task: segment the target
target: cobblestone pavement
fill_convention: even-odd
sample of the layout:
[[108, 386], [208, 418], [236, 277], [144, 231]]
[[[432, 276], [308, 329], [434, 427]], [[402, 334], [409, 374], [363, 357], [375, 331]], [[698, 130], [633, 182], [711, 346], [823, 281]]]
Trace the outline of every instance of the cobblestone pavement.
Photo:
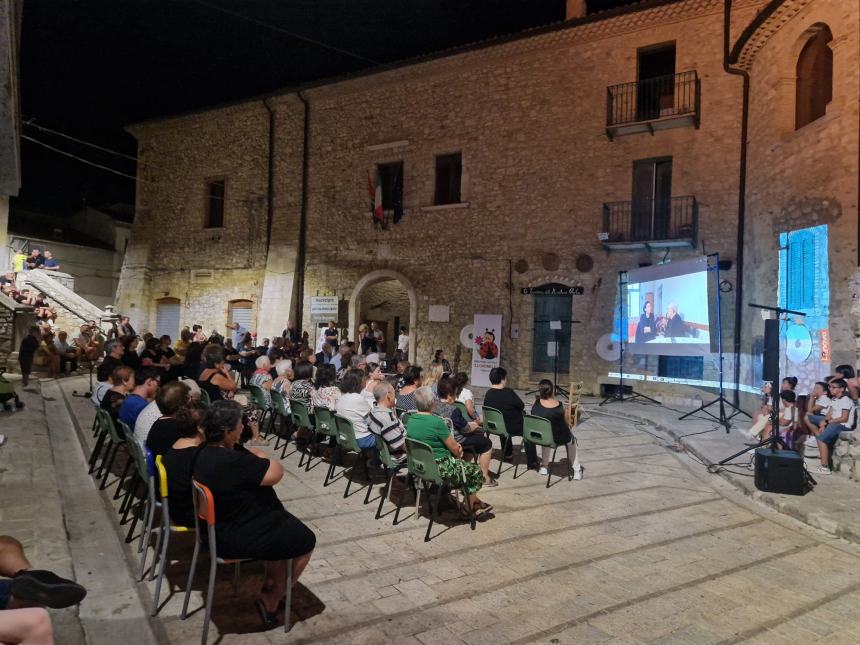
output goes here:
[[[319, 539], [314, 557], [294, 596], [294, 628], [288, 636], [278, 629], [263, 634], [252, 603], [262, 570], [258, 564], [246, 564], [237, 595], [232, 590], [229, 570], [219, 572], [210, 642], [245, 643], [555, 643], [860, 643], [860, 549], [783, 516], [740, 495], [734, 487], [666, 448], [666, 442], [623, 422], [593, 418], [577, 429], [585, 475], [581, 481], [562, 480], [545, 489], [545, 479], [530, 471], [514, 480], [506, 463], [498, 487], [480, 494], [495, 506], [494, 516], [471, 530], [448, 513], [434, 530], [431, 543], [423, 542], [427, 516], [415, 517], [411, 493], [398, 526], [392, 526], [393, 504], [388, 502], [384, 519], [374, 520], [377, 485], [367, 506], [360, 488], [344, 500], [342, 480], [323, 488], [324, 465], [300, 471], [296, 453], [286, 457], [287, 474], [276, 490], [288, 509], [312, 527]], [[179, 617], [190, 552], [189, 541], [176, 540], [165, 603], [152, 626], [162, 642], [183, 643], [199, 640], [202, 610], [182, 622]], [[92, 410], [84, 400], [65, 398], [78, 419], [78, 434], [89, 444]], [[200, 608], [207, 566], [203, 558], [193, 589], [191, 609]], [[153, 583], [145, 582], [138, 588], [144, 600], [150, 597]], [[71, 379], [60, 383], [68, 393], [74, 384]]]

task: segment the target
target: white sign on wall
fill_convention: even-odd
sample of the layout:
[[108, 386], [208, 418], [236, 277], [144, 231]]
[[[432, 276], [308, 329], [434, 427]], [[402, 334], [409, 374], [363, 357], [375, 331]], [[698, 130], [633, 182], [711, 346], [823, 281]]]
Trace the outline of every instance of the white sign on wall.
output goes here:
[[337, 320], [339, 311], [339, 301], [337, 296], [329, 296], [321, 297], [317, 296], [310, 298], [310, 315], [312, 320]]

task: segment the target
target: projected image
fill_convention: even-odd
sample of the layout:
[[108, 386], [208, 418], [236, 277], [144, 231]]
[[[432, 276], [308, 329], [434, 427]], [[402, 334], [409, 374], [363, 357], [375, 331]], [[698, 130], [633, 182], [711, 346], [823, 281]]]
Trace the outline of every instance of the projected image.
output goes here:
[[628, 347], [630, 351], [641, 353], [656, 353], [668, 355], [688, 355], [710, 352], [711, 333], [709, 318], [708, 278], [706, 258], [657, 266], [629, 272], [626, 290]]

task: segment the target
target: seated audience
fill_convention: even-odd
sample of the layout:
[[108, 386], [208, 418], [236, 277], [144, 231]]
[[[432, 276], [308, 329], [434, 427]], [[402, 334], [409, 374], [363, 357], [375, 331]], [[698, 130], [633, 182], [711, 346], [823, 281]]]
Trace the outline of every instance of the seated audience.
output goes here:
[[444, 369], [442, 363], [431, 363], [426, 375], [422, 379], [422, 386], [430, 387], [434, 394], [438, 399], [438, 384], [444, 375]]
[[854, 403], [846, 393], [847, 389], [847, 384], [844, 379], [836, 378], [830, 382], [829, 386], [831, 398], [831, 402], [825, 417], [819, 424], [818, 429], [812, 431], [818, 443], [821, 464], [817, 470], [817, 474], [830, 474], [832, 453], [833, 448], [841, 432], [853, 430], [855, 426], [855, 408]]
[[271, 407], [271, 397], [269, 392], [273, 385], [273, 379], [270, 372], [272, 366], [268, 356], [263, 355], [257, 357], [255, 363], [256, 368], [249, 380], [249, 385], [261, 388], [267, 405]]
[[474, 399], [472, 391], [465, 387], [469, 380], [468, 375], [464, 372], [459, 372], [454, 375], [454, 382], [456, 387], [457, 401], [464, 404], [471, 420], [475, 420], [482, 425], [482, 421], [477, 412], [474, 403]]
[[493, 447], [491, 440], [480, 431], [480, 425], [475, 421], [465, 418], [459, 409], [454, 405], [456, 386], [453, 379], [446, 377], [439, 382], [437, 387], [438, 397], [435, 413], [442, 417], [451, 421], [454, 438], [462, 447], [472, 449], [478, 456], [478, 460], [484, 480], [484, 486], [491, 487], [498, 486], [497, 481], [491, 478], [489, 470]]
[[406, 461], [405, 445], [406, 429], [398, 418], [395, 409], [395, 395], [393, 386], [385, 381], [375, 382], [373, 389], [375, 404], [368, 416], [367, 421], [368, 428], [373, 434], [381, 436], [387, 445], [391, 457], [396, 461], [402, 463]]
[[314, 389], [311, 379], [313, 374], [313, 366], [307, 360], [300, 360], [296, 365], [294, 371], [295, 380], [293, 381], [290, 393], [290, 399], [303, 404], [308, 407], [312, 406], [312, 396]]
[[397, 366], [395, 371], [396, 377], [395, 383], [394, 385], [395, 389], [395, 393], [398, 394], [405, 384], [404, 381], [404, 375], [412, 365], [407, 360], [404, 360], [397, 363]]
[[340, 389], [335, 384], [335, 370], [333, 365], [329, 364], [317, 364], [316, 377], [314, 384], [315, 388], [311, 395], [311, 402], [314, 407], [323, 407], [333, 411], [336, 409], [337, 403], [342, 394]]
[[211, 402], [232, 398], [238, 388], [231, 371], [225, 363], [223, 347], [211, 343], [204, 348], [201, 358], [203, 368], [196, 379], [200, 389], [206, 391]]
[[219, 556], [225, 558], [251, 558], [264, 561], [266, 571], [256, 606], [266, 629], [275, 625], [279, 602], [284, 598], [287, 560], [292, 559], [292, 582], [296, 584], [310, 559], [316, 540], [314, 533], [284, 508], [273, 488], [283, 478], [284, 468], [278, 460], [268, 458], [264, 452], [255, 449], [247, 450], [237, 443], [243, 431], [242, 408], [238, 403], [231, 401], [214, 402], [203, 419], [205, 443], [199, 450], [194, 466], [194, 478], [211, 490], [215, 501], [216, 533]]
[[422, 368], [418, 366], [411, 366], [405, 372], [402, 377], [403, 384], [397, 393], [396, 400], [396, 408], [400, 410], [407, 411], [417, 410], [417, 407], [414, 396], [415, 391], [422, 386]]
[[816, 434], [821, 423], [826, 417], [831, 401], [828, 393], [829, 391], [827, 383], [820, 381], [814, 384], [812, 395], [808, 397], [805, 423], [809, 433]]
[[67, 331], [58, 331], [57, 338], [53, 341], [59, 356], [59, 370], [61, 374], [67, 374], [67, 365], [70, 372], [75, 372], [78, 368], [78, 352], [75, 347], [71, 345], [67, 342], [68, 336]]
[[47, 329], [44, 329], [41, 334], [41, 338], [34, 359], [34, 364], [48, 367], [50, 377], [55, 378], [59, 374], [60, 356], [58, 351], [54, 343], [54, 333]]
[[[139, 443], [147, 448], [152, 452], [153, 456], [165, 453], [179, 437], [176, 427], [175, 415], [180, 408], [187, 407], [190, 401], [190, 388], [180, 381], [173, 381], [161, 387], [154, 401], [145, 408], [138, 417], [134, 429], [135, 437]], [[150, 420], [149, 412], [154, 403], [155, 409], [155, 418]]]
[[[551, 425], [554, 443], [565, 446], [568, 461], [573, 471], [575, 480], [581, 480], [583, 468], [578, 457], [577, 442], [571, 431], [571, 423], [570, 410], [554, 397], [555, 388], [553, 382], [547, 379], [543, 379], [539, 383], [538, 389], [539, 397], [532, 406], [531, 414], [537, 416], [548, 419]], [[538, 473], [543, 476], [548, 476], [548, 467], [551, 454], [551, 448], [541, 446], [541, 466]]]
[[289, 399], [291, 390], [293, 373], [291, 360], [286, 359], [277, 362], [275, 366], [277, 375], [272, 384], [272, 390], [279, 392], [285, 399]]
[[140, 354], [138, 352], [140, 341], [141, 340], [139, 336], [122, 336], [121, 341], [124, 351], [122, 357], [122, 362], [133, 369], [137, 369], [142, 366], [142, 362]]
[[434, 353], [434, 358], [431, 364], [431, 372], [433, 365], [439, 365], [442, 369], [442, 374], [450, 374], [452, 370], [449, 362], [446, 357], [445, 353], [443, 349], [437, 349]]
[[122, 365], [114, 369], [109, 379], [112, 387], [105, 393], [101, 400], [100, 407], [108, 412], [114, 422], [118, 420], [119, 411], [124, 400], [134, 389], [135, 385], [135, 372], [129, 367]]
[[835, 375], [846, 381], [846, 394], [856, 402], [860, 396], [860, 380], [856, 376], [854, 368], [851, 365], [843, 364], [838, 366], [834, 369]]
[[375, 439], [368, 427], [367, 418], [372, 408], [366, 397], [362, 395], [366, 379], [363, 370], [350, 370], [345, 375], [341, 383], [342, 396], [338, 400], [336, 406], [337, 414], [349, 420], [352, 424], [358, 446], [363, 449], [372, 450], [376, 448]]
[[122, 403], [118, 416], [119, 420], [127, 424], [129, 428], [133, 430], [138, 417], [143, 410], [155, 397], [158, 391], [160, 382], [160, 374], [154, 368], [142, 367], [135, 372], [135, 387]]
[[54, 641], [51, 619], [44, 607], [59, 609], [72, 606], [81, 602], [88, 593], [85, 588], [72, 580], [62, 578], [51, 571], [33, 569], [25, 554], [21, 542], [10, 536], [0, 534], [0, 641], [9, 645], [53, 645]]
[[372, 407], [375, 401], [373, 393], [373, 390], [376, 384], [385, 380], [385, 376], [379, 364], [375, 362], [368, 361], [366, 365], [365, 370], [367, 376], [364, 389], [363, 388], [362, 393], [367, 399]]
[[[484, 398], [484, 405], [499, 410], [503, 416], [508, 434], [512, 436], [523, 436], [523, 419], [524, 403], [512, 389], [507, 387], [507, 371], [501, 367], [497, 367], [490, 371], [489, 378], [491, 385]], [[534, 444], [526, 443], [527, 460], [529, 469], [539, 470], [536, 448]], [[512, 454], [512, 440], [505, 448], [504, 459], [509, 459]]]
[[[492, 507], [478, 498], [477, 494], [484, 482], [480, 467], [476, 464], [462, 460], [463, 448], [456, 441], [442, 418], [431, 413], [437, 401], [430, 387], [422, 386], [415, 391], [414, 396], [418, 411], [410, 418], [407, 430], [407, 436], [430, 445], [441, 474], [449, 482], [452, 487], [461, 488], [465, 486], [468, 490], [471, 506], [474, 511], [489, 511]], [[469, 515], [465, 507], [460, 508], [461, 519], [469, 519]]]

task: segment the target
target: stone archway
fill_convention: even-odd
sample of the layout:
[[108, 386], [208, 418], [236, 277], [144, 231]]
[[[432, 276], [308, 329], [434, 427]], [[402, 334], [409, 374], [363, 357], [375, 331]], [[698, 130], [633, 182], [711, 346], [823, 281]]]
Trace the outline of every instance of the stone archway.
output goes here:
[[[409, 302], [409, 307], [410, 361], [416, 356], [418, 339], [416, 334], [418, 304], [415, 289], [410, 280], [402, 274], [396, 271], [388, 269], [380, 269], [367, 274], [356, 283], [349, 300], [349, 327], [350, 339], [358, 339], [358, 327], [360, 323], [362, 293], [369, 287], [378, 283], [391, 280], [397, 281], [406, 292]], [[389, 352], [396, 348], [396, 338], [397, 330], [393, 334], [389, 331], [388, 342]]]

